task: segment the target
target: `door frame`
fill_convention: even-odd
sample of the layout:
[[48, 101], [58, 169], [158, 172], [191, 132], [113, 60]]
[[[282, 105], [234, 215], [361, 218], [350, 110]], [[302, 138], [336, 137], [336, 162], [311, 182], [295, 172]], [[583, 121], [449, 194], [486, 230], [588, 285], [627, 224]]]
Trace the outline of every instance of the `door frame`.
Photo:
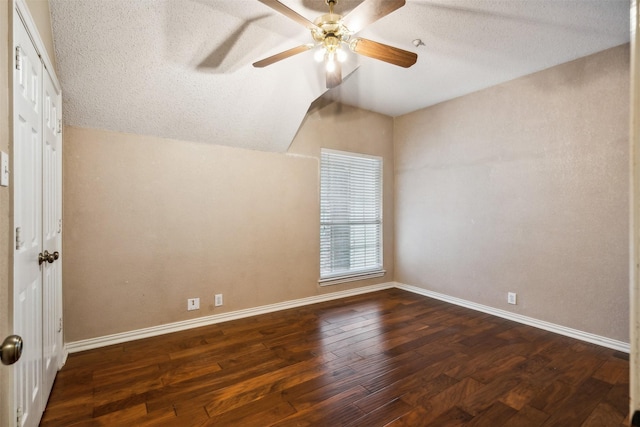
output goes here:
[[630, 160], [631, 164], [630, 203], [630, 357], [630, 408], [633, 426], [640, 426], [640, 287], [640, 63], [640, 0], [631, 0], [630, 5], [630, 86], [631, 90], [630, 121]]

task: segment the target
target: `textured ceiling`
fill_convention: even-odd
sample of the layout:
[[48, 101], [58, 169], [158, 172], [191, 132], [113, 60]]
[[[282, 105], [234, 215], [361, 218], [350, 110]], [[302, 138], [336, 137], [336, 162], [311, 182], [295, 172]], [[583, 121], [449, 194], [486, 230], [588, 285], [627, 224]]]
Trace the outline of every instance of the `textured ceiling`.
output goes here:
[[[408, 0], [405, 6], [361, 31], [361, 36], [418, 53], [418, 62], [409, 70], [352, 54], [343, 70], [348, 75], [340, 86], [325, 94], [323, 68], [313, 60], [312, 50], [261, 69], [250, 66], [256, 60], [311, 41], [309, 31], [255, 0], [50, 0], [56, 57], [64, 94], [64, 120], [67, 125], [96, 128], [269, 151], [286, 151], [311, 104], [320, 96], [391, 116], [397, 116], [621, 44], [629, 41], [629, 0]], [[310, 20], [327, 11], [324, 0], [281, 0], [285, 4]], [[362, 0], [341, 0], [335, 11], [344, 15]], [[419, 37], [425, 44], [416, 48], [411, 41]]]

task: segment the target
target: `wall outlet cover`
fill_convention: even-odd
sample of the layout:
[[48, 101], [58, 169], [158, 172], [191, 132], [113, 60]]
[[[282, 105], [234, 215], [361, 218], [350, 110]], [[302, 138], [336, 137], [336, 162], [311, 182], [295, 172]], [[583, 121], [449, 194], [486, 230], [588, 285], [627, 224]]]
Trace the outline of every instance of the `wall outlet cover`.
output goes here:
[[222, 306], [223, 304], [223, 295], [221, 294], [215, 294], [214, 301], [214, 305], [217, 306]]
[[517, 294], [512, 292], [509, 292], [508, 294], [508, 298], [507, 300], [509, 304], [517, 304]]
[[188, 311], [197, 310], [200, 308], [200, 302], [199, 298], [194, 298], [192, 299], [188, 299]]
[[0, 186], [5, 186], [5, 187], [9, 185], [9, 158], [8, 154], [4, 152], [0, 152]]

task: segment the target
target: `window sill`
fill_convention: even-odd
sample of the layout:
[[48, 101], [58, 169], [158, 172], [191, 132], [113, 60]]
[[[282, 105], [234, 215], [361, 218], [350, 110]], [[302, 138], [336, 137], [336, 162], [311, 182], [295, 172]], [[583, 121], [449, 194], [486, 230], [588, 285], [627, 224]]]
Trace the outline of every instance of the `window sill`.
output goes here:
[[369, 271], [346, 275], [329, 277], [320, 279], [318, 282], [320, 286], [326, 286], [349, 282], [368, 279], [373, 278], [381, 277], [386, 274], [386, 270], [377, 270], [373, 271]]

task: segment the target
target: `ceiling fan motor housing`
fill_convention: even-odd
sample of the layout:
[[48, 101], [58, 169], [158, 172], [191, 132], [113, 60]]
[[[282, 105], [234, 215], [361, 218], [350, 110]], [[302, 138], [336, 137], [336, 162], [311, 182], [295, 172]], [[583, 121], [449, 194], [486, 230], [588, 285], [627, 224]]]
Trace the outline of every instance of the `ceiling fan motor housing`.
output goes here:
[[347, 43], [351, 35], [349, 31], [342, 23], [342, 15], [336, 14], [331, 12], [318, 17], [314, 22], [317, 29], [312, 30], [311, 33], [313, 38], [317, 43], [321, 43], [327, 52], [335, 52], [340, 46], [342, 42]]

